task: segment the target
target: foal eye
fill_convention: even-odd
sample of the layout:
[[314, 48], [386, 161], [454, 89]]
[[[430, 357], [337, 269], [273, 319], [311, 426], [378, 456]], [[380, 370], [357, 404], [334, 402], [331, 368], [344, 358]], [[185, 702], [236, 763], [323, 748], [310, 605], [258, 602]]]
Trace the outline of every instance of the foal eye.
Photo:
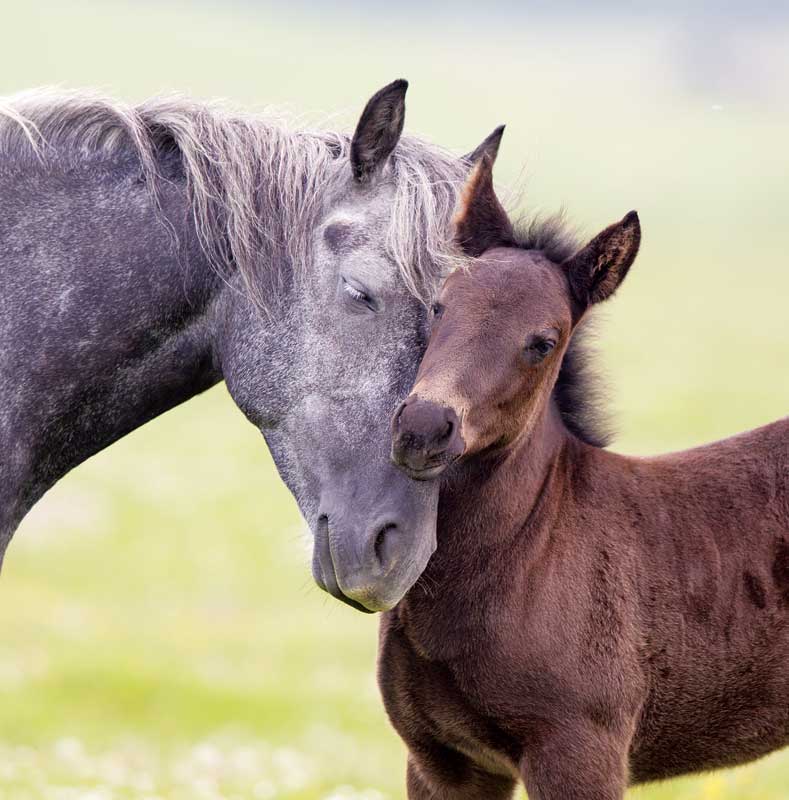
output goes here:
[[533, 361], [542, 361], [554, 348], [556, 343], [553, 339], [537, 338], [528, 343], [526, 347], [526, 351]]
[[555, 346], [554, 342], [550, 340], [541, 340], [534, 344], [534, 349], [543, 357], [547, 356]]
[[431, 313], [434, 319], [439, 319], [442, 315], [444, 311], [444, 306], [437, 302], [431, 305]]

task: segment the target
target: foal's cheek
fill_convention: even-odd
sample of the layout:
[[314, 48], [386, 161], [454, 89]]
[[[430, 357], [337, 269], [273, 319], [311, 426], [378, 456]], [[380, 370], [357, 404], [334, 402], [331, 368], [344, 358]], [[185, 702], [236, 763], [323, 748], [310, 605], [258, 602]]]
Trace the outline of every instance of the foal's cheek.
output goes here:
[[491, 414], [481, 414], [471, 410], [463, 413], [460, 434], [464, 444], [464, 451], [462, 457], [465, 458], [486, 448], [495, 441], [495, 424]]
[[533, 381], [533, 369], [529, 373], [505, 376], [486, 401], [477, 405], [464, 416], [464, 425], [468, 424], [467, 453], [480, 451], [495, 445], [507, 444], [522, 431], [530, 428], [539, 406], [535, 385], [539, 387], [539, 381]]

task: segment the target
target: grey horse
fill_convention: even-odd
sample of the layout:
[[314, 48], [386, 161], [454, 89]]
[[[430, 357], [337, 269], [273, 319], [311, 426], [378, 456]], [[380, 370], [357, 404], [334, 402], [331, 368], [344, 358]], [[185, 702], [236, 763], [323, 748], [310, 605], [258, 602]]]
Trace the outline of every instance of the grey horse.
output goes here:
[[32, 505], [71, 468], [152, 418], [224, 379], [242, 413], [263, 433], [279, 470], [314, 534], [313, 574], [321, 587], [362, 611], [390, 609], [417, 579], [435, 547], [437, 485], [412, 481], [389, 463], [389, 417], [410, 386], [426, 342], [426, 306], [452, 259], [450, 220], [471, 158], [496, 141], [496, 133], [463, 159], [403, 134], [406, 81], [387, 85], [369, 100], [353, 136], [291, 129], [268, 116], [238, 113], [172, 96], [131, 107], [86, 93], [31, 92], [0, 104], [0, 565], [13, 532]]

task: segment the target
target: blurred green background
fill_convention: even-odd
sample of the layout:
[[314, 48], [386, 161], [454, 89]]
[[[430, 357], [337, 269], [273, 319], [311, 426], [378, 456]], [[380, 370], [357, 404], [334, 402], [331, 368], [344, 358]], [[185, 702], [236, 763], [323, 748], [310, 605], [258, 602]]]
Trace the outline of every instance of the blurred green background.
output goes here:
[[[599, 338], [622, 452], [648, 453], [694, 445], [770, 421], [789, 411], [789, 27], [786, 10], [755, 2], [747, 12], [675, 3], [640, 14], [632, 5], [563, 3], [427, 4], [404, 0], [398, 6], [369, 3], [54, 3], [3, 4], [0, 94], [42, 84], [99, 87], [128, 100], [175, 88], [203, 97], [223, 96], [248, 106], [283, 105], [310, 120], [333, 111], [332, 125], [350, 129], [368, 94], [397, 76], [410, 78], [407, 128], [460, 151], [470, 149], [500, 121], [509, 125], [496, 173], [503, 184], [523, 183], [522, 208], [554, 210], [562, 205], [591, 234], [636, 207], [645, 229], [641, 255], [622, 291], [605, 310]], [[329, 599], [311, 583], [305, 535], [294, 502], [280, 483], [261, 439], [220, 387], [145, 427], [68, 476], [30, 514], [11, 545], [0, 584], [0, 798], [11, 800], [227, 800], [281, 798], [378, 799], [403, 797], [404, 750], [385, 719], [375, 685], [376, 622]], [[633, 790], [641, 800], [705, 798], [789, 798], [789, 752], [745, 768]]]

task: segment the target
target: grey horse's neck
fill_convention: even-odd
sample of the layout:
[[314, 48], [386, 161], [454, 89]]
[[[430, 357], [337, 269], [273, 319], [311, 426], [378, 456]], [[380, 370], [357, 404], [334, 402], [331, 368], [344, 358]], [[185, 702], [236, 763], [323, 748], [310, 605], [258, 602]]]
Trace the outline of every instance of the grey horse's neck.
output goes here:
[[[0, 443], [0, 565], [10, 537], [26, 512], [57, 480], [82, 461], [149, 420], [223, 379], [213, 348], [214, 312], [226, 287], [207, 262], [189, 224], [186, 193], [177, 183], [167, 184], [157, 210], [133, 163], [80, 169], [61, 174], [0, 166]], [[160, 216], [162, 211], [176, 229], [180, 248]]]

